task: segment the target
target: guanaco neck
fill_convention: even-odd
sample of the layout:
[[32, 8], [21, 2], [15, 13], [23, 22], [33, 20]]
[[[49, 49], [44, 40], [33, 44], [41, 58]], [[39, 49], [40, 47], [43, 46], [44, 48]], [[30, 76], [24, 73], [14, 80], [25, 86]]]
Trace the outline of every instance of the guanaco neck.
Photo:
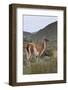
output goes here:
[[43, 48], [41, 54], [40, 52], [40, 57], [42, 55], [47, 48], [47, 41], [43, 41]]
[[44, 48], [45, 49], [47, 49], [47, 41], [45, 41], [43, 42]]

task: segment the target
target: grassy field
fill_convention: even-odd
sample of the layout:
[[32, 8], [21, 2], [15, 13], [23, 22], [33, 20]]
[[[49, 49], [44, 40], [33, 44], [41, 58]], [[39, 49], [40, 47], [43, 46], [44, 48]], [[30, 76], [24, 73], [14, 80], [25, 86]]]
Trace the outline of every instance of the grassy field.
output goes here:
[[57, 50], [54, 48], [50, 49], [48, 51], [49, 56], [45, 56], [37, 58], [34, 57], [30, 60], [32, 61], [27, 61], [25, 54], [25, 52], [24, 50], [24, 55], [22, 56], [24, 57], [23, 61], [24, 59], [23, 64], [23, 74], [26, 74], [24, 75], [29, 74], [37, 74], [50, 73], [57, 73], [57, 55], [56, 54]]

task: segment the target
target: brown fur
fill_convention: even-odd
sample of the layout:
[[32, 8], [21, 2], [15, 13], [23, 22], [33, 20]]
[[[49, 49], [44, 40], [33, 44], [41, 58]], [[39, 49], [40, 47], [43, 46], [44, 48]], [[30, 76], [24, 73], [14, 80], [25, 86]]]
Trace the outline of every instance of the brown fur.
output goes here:
[[27, 59], [29, 59], [33, 56], [31, 55], [40, 56], [44, 53], [45, 50], [46, 52], [47, 46], [47, 41], [45, 40], [44, 39], [43, 43], [39, 44], [40, 43], [28, 43], [24, 45], [24, 47], [26, 50], [27, 55]]

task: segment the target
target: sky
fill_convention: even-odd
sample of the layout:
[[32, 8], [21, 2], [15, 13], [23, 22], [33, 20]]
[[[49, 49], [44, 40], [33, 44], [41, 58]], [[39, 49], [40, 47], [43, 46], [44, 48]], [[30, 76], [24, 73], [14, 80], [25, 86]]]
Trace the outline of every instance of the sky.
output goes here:
[[49, 24], [54, 22], [57, 21], [57, 17], [55, 16], [37, 16], [33, 15], [35, 16], [31, 15], [24, 15], [23, 17], [24, 31], [34, 33], [32, 32], [36, 32], [43, 28]]

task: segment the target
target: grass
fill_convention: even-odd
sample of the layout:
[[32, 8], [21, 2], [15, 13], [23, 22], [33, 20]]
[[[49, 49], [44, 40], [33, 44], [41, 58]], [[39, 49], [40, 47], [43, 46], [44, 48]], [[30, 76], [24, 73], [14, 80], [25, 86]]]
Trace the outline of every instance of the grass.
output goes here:
[[37, 58], [33, 57], [32, 60], [27, 62], [25, 54], [24, 55], [23, 69], [23, 73], [24, 75], [29, 74], [37, 74], [50, 73], [57, 73], [57, 55], [56, 54], [57, 50], [54, 48], [49, 48], [48, 50], [49, 56], [44, 56], [40, 58], [36, 59]]

